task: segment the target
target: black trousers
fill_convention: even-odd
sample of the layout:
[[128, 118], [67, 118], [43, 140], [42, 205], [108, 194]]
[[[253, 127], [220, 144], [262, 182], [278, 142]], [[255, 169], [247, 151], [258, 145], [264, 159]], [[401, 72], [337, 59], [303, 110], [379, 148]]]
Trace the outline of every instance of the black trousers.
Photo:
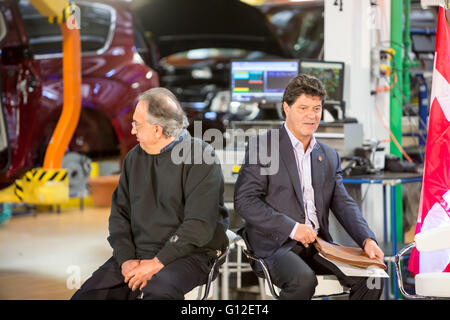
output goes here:
[[273, 284], [281, 289], [280, 295], [280, 299], [299, 300], [307, 300], [313, 297], [317, 283], [316, 275], [327, 275], [331, 274], [335, 275], [343, 286], [350, 288], [350, 299], [361, 300], [378, 300], [382, 293], [384, 280], [380, 278], [354, 277], [346, 276], [333, 264], [320, 256], [312, 244], [307, 249], [301, 244], [296, 244], [293, 249], [282, 256], [278, 259], [269, 271]]
[[[212, 262], [209, 258], [199, 255], [191, 255], [179, 259], [167, 265], [156, 274], [152, 278], [143, 289], [143, 299], [149, 299], [164, 300], [168, 299], [183, 300], [185, 295], [195, 287], [206, 283]], [[124, 281], [120, 267], [114, 258], [112, 257], [97, 270], [91, 276], [71, 298], [73, 300], [132, 300], [137, 298], [142, 293], [138, 289], [133, 292]]]

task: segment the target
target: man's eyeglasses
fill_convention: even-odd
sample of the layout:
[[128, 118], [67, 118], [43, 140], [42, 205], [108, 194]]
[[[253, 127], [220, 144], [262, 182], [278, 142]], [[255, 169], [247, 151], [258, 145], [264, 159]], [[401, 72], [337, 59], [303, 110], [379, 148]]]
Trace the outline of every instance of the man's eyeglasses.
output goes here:
[[139, 124], [139, 126], [134, 119], [131, 123], [132, 127], [132, 129], [137, 130], [140, 128], [145, 126], [146, 125], [155, 125], [148, 122], [144, 122], [143, 124]]
[[144, 126], [142, 125], [137, 125], [136, 121], [133, 120], [131, 123], [132, 125], [132, 129], [137, 130], [138, 128]]

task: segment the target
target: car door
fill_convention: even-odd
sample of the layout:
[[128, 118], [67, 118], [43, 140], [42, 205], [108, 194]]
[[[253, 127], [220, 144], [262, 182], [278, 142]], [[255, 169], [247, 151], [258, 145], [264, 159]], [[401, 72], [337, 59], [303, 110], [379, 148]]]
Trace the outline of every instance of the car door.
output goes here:
[[37, 64], [33, 59], [20, 17], [16, 1], [0, 1], [0, 34], [1, 38], [0, 47], [1, 51], [0, 68], [1, 85], [0, 83], [2, 111], [0, 115], [0, 188], [6, 187], [34, 166], [34, 159], [38, 143], [39, 135], [36, 131], [38, 127], [38, 116], [42, 91]]
[[[8, 139], [7, 128], [6, 126], [2, 99], [0, 99], [0, 105], [1, 109], [0, 114], [0, 172], [4, 172], [9, 165], [10, 161], [10, 153]], [[5, 19], [3, 15], [3, 9], [0, 13], [0, 46], [4, 43], [7, 33]], [[0, 72], [0, 95], [3, 91], [3, 72]]]

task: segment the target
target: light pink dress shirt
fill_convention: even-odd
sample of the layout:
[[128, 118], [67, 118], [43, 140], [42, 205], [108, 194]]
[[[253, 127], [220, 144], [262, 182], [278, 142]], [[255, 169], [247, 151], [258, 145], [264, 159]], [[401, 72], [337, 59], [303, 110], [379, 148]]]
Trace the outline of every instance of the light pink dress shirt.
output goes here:
[[[305, 153], [303, 144], [294, 136], [285, 123], [284, 125], [292, 144], [296, 161], [302, 192], [305, 214], [305, 224], [309, 226], [318, 234], [319, 226], [314, 199], [314, 190], [312, 186], [311, 156], [312, 151], [316, 143], [314, 136], [312, 136], [311, 141]], [[293, 239], [299, 224], [297, 221], [289, 237]]]

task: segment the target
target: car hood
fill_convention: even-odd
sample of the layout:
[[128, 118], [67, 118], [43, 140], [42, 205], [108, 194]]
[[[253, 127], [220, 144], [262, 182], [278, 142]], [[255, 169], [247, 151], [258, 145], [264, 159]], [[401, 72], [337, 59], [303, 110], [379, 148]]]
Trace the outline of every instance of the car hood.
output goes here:
[[275, 34], [273, 27], [260, 10], [237, 0], [132, 0], [131, 7], [134, 15], [145, 32], [150, 32], [157, 44], [161, 57], [165, 57], [175, 53], [200, 48], [235, 48], [260, 51], [282, 57], [289, 57], [288, 51], [284, 48]]

